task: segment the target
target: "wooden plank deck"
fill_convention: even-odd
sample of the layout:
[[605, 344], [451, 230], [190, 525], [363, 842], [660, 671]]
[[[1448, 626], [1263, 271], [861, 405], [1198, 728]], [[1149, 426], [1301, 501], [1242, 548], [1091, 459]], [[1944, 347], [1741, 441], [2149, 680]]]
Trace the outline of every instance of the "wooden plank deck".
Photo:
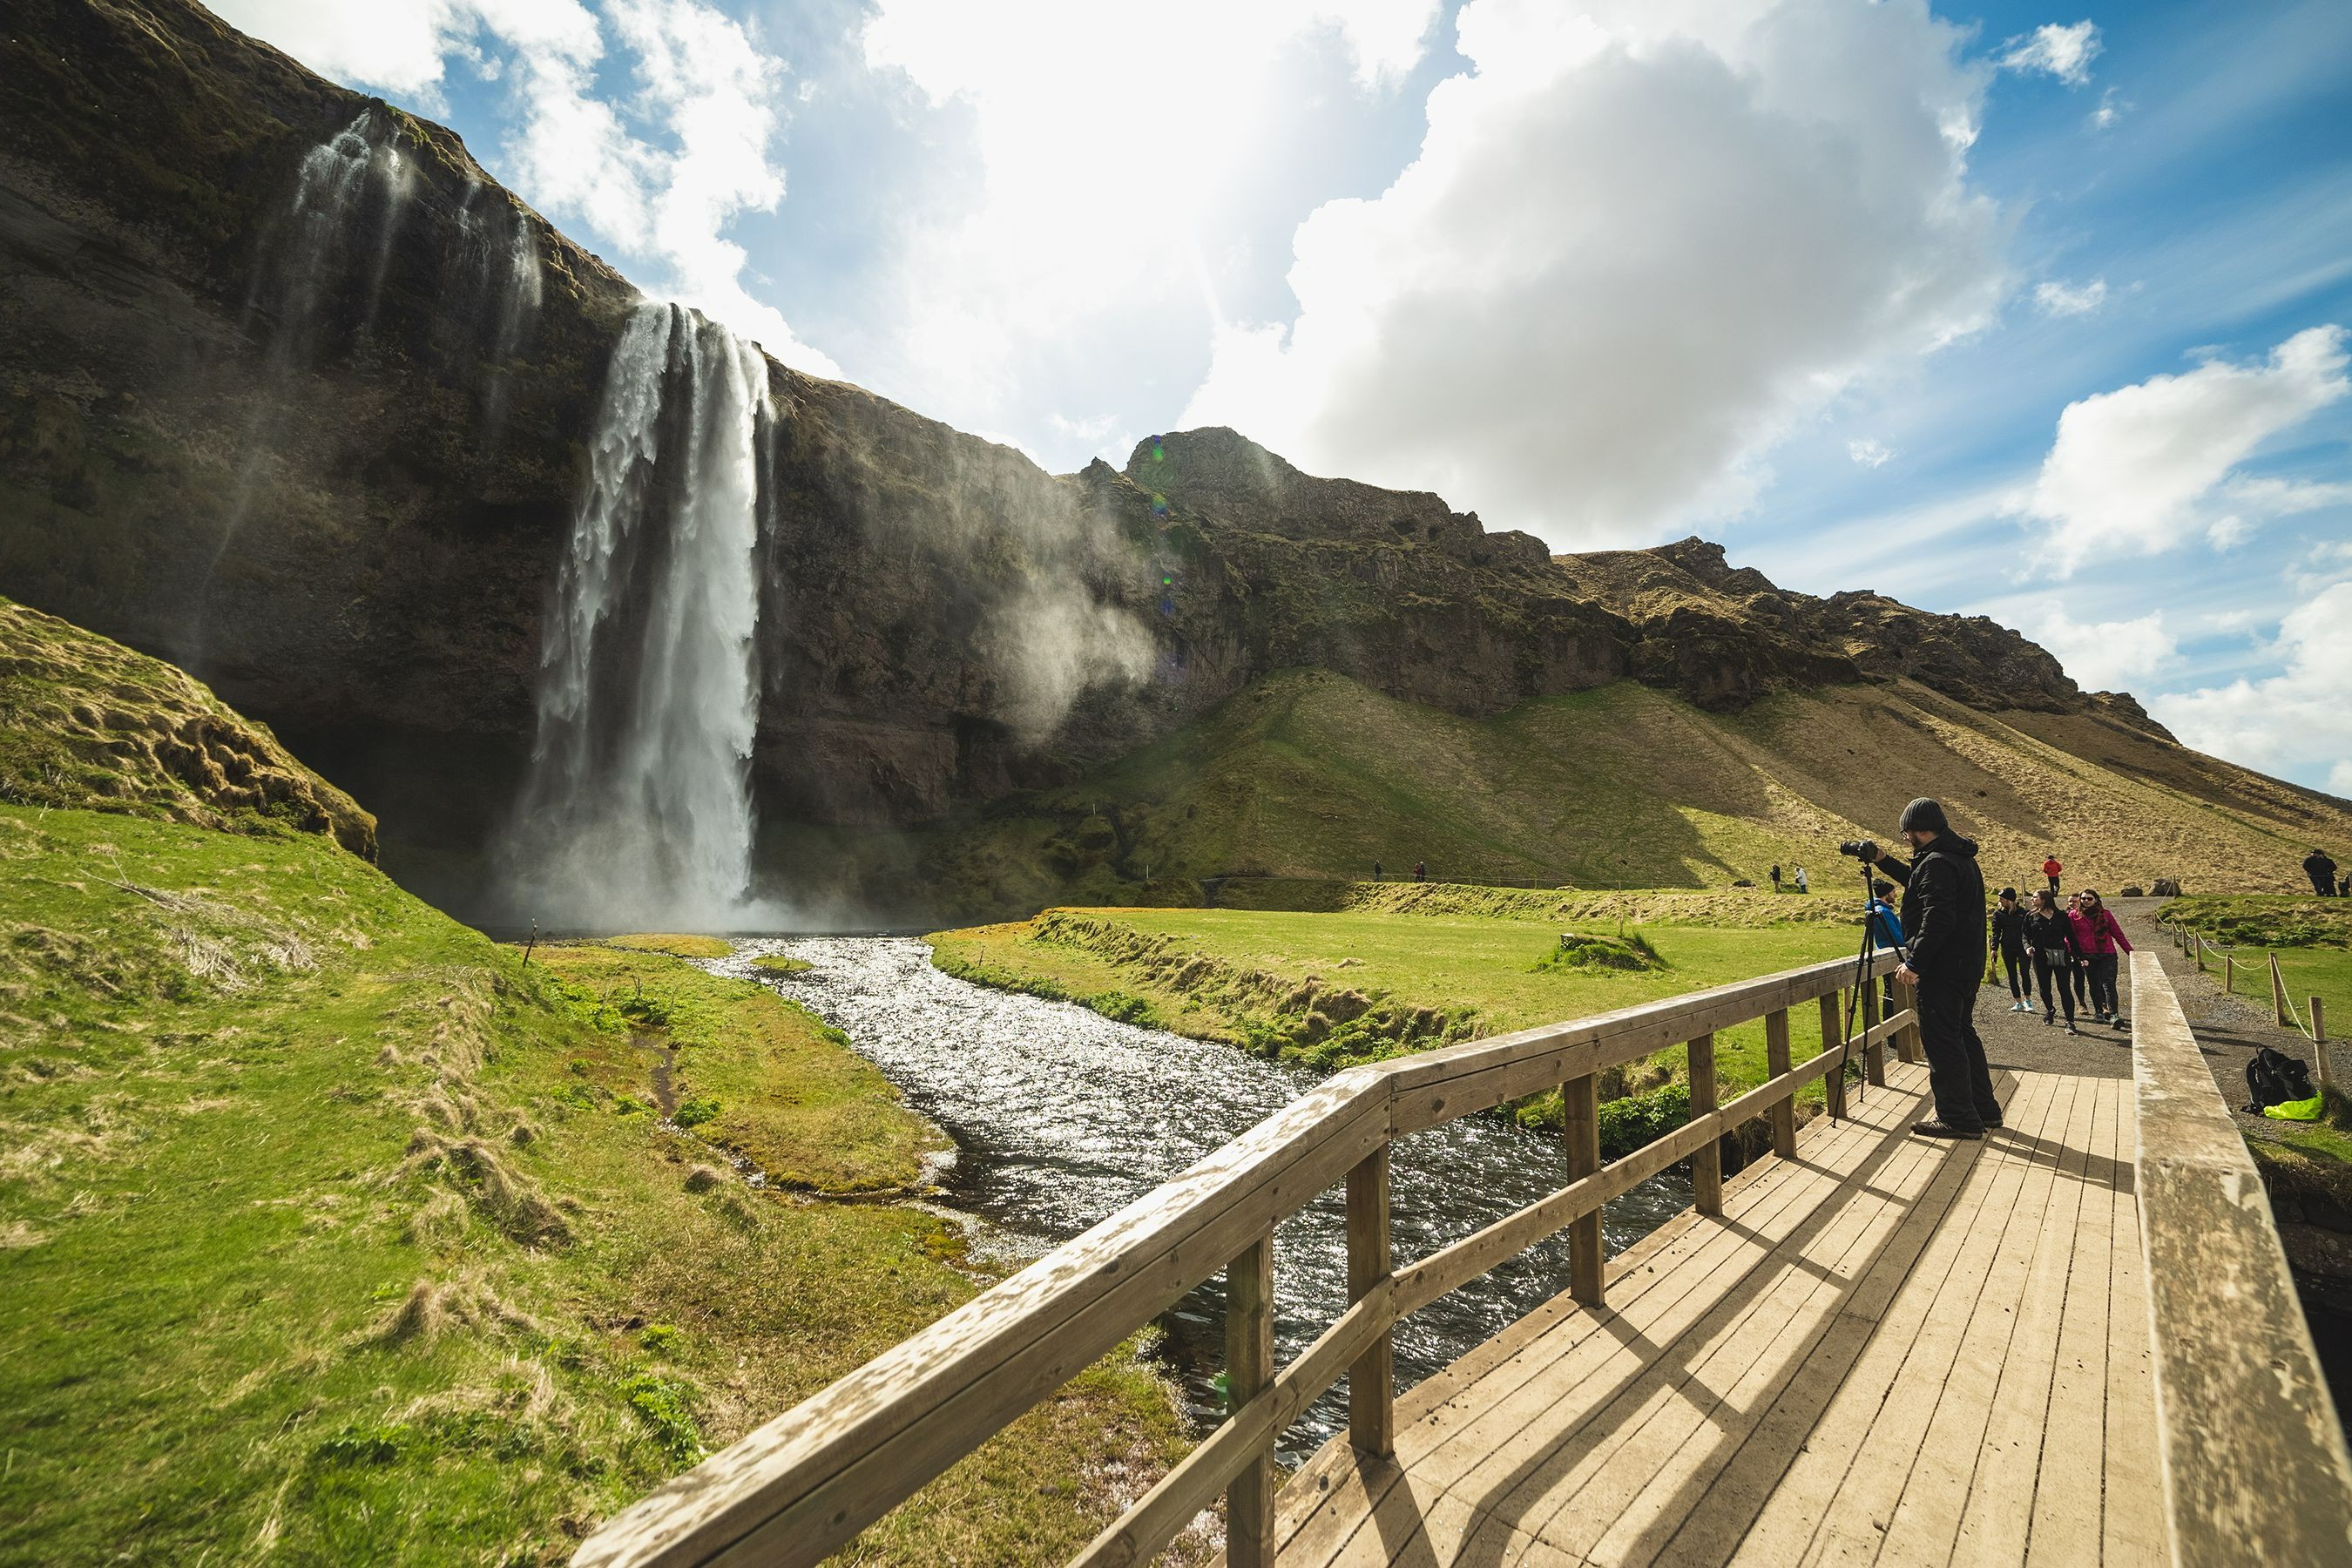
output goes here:
[[1890, 1064], [1888, 1089], [1870, 1091], [1849, 1121], [1807, 1128], [1794, 1161], [1767, 1160], [1727, 1184], [1721, 1218], [1685, 1214], [1612, 1263], [1605, 1309], [1559, 1297], [1400, 1400], [1394, 1461], [1365, 1459], [1339, 1437], [1293, 1477], [1278, 1496], [1276, 1537], [1282, 1564], [1435, 1564], [2158, 1563], [2168, 1560], [2134, 1171], [2135, 1100], [2129, 1080], [2001, 1074], [2008, 1127], [1978, 1145], [1934, 1143], [1906, 1131], [1926, 1109], [1924, 1068]]

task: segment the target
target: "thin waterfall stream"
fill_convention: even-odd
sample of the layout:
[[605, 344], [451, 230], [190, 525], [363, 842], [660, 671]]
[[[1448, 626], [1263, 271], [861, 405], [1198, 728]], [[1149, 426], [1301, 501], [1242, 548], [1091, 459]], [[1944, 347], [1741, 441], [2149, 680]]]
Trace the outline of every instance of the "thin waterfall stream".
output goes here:
[[[1181, 1172], [1313, 1086], [1316, 1075], [1207, 1042], [1115, 1022], [1081, 1006], [983, 988], [937, 971], [920, 940], [893, 937], [751, 938], [705, 968], [761, 981], [839, 1027], [914, 1106], [950, 1132], [959, 1152], [946, 1182], [954, 1204], [992, 1222], [1010, 1261], [1044, 1253]], [[1568, 1181], [1562, 1141], [1482, 1114], [1404, 1137], [1393, 1144], [1391, 1168], [1395, 1258], [1402, 1263], [1429, 1254], [1557, 1190]], [[1404, 1321], [1394, 1335], [1400, 1388], [1416, 1384], [1566, 1288], [1567, 1244], [1556, 1237]], [[1276, 1230], [1277, 1355], [1286, 1362], [1346, 1307], [1344, 1203], [1335, 1190], [1285, 1221]], [[1222, 1361], [1223, 1282], [1212, 1278], [1163, 1319], [1197, 1421], [1208, 1426], [1223, 1415], [1213, 1377]], [[1603, 1224], [1609, 1251], [1620, 1251], [1690, 1204], [1688, 1176], [1669, 1171], [1607, 1205]], [[1283, 1453], [1295, 1462], [1346, 1425], [1344, 1384], [1318, 1400], [1286, 1439]], [[752, 960], [772, 952], [803, 960], [813, 967], [786, 976], [755, 970]]]

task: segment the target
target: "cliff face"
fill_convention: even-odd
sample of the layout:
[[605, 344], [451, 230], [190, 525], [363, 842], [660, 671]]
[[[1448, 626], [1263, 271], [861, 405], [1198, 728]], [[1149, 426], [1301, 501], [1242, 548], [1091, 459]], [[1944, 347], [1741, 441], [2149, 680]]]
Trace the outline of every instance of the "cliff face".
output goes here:
[[[0, 39], [0, 592], [176, 662], [273, 726], [382, 813], [390, 866], [404, 841], [478, 845], [509, 807], [532, 731], [543, 616], [584, 482], [605, 368], [637, 292], [489, 179], [452, 132], [325, 82], [184, 0], [19, 0]], [[757, 795], [772, 820], [853, 826], [923, 822], [966, 805], [1073, 779], [1194, 718], [1274, 669], [1319, 665], [1395, 697], [1471, 716], [1629, 677], [1728, 710], [1778, 688], [1909, 677], [1970, 704], [2083, 711], [2092, 706], [2043, 652], [1990, 623], [1927, 616], [1871, 594], [1814, 601], [1729, 568], [1711, 544], [1554, 559], [1529, 535], [1491, 531], [1435, 497], [1309, 477], [1229, 430], [1147, 440], [1126, 465], [1063, 477], [853, 387], [769, 366], [773, 436], [762, 456]]]

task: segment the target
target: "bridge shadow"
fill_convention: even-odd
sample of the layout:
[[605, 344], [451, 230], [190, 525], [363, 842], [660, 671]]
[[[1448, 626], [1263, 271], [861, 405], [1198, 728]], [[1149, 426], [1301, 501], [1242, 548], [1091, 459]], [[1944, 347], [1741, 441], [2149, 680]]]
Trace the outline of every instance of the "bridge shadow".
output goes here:
[[[1610, 1553], [1616, 1561], [1644, 1562], [1672, 1549], [1675, 1561], [1720, 1561], [1769, 1504], [1775, 1486], [1875, 1334], [1880, 1317], [1947, 1222], [1951, 1205], [1988, 1152], [2023, 1169], [2072, 1167], [2063, 1178], [2112, 1192], [2131, 1189], [2131, 1165], [2070, 1142], [2068, 1126], [1998, 1132], [1985, 1143], [1955, 1146], [1923, 1187], [1909, 1197], [1876, 1180], [1898, 1153], [1917, 1148], [1906, 1127], [1923, 1096], [1916, 1090], [1899, 1092], [1894, 1122], [1851, 1170], [1803, 1152], [1783, 1169], [1811, 1171], [1837, 1184], [1778, 1240], [1739, 1217], [1708, 1221], [1761, 1248], [1744, 1261], [1740, 1277], [1668, 1343], [1655, 1343], [1614, 1310], [1571, 1306], [1516, 1349], [1531, 1364], [1509, 1390], [1492, 1386], [1503, 1362], [1454, 1394], [1466, 1420], [1538, 1386], [1550, 1365], [1588, 1342], [1578, 1336], [1545, 1356], [1542, 1342], [1562, 1318], [1580, 1314], [1616, 1343], [1611, 1360], [1624, 1366], [1606, 1385], [1589, 1376], [1567, 1380], [1497, 1444], [1517, 1447], [1555, 1419], [1562, 1425], [1499, 1475], [1483, 1476], [1484, 1456], [1449, 1480], [1413, 1468], [1464, 1436], [1460, 1426], [1419, 1458], [1402, 1464], [1345, 1454], [1329, 1483], [1366, 1497], [1370, 1541], [1358, 1535], [1352, 1559], [1376, 1540], [1386, 1562], [1417, 1565], [1570, 1561], [1542, 1539], [1548, 1526], [1576, 1504], [1586, 1483], [1573, 1480], [1588, 1466], [1597, 1473], [1666, 1401], [1696, 1412], [1670, 1444], [1677, 1455], [1715, 1430], [1715, 1443], [1632, 1542]], [[1786, 1349], [1774, 1342], [1769, 1382], [1741, 1406], [1702, 1377], [1702, 1363], [1725, 1349], [1713, 1342], [1750, 1315], [1793, 1272], [1833, 1288], [1834, 1299]], [[1858, 1199], [1885, 1205], [1874, 1241], [1828, 1264], [1803, 1255]], [[1853, 1295], [1874, 1281], [1886, 1290], [1874, 1313], [1851, 1313]], [[1722, 1551], [1673, 1544], [1695, 1521]], [[2004, 1071], [1995, 1078], [2005, 1105], [2016, 1102], [2020, 1077]], [[1753, 1360], [1731, 1368], [1733, 1384], [1755, 1371]], [[1779, 1444], [1747, 1441], [1769, 1424]], [[1589, 1410], [1581, 1418], [1559, 1412], [1570, 1403]]]

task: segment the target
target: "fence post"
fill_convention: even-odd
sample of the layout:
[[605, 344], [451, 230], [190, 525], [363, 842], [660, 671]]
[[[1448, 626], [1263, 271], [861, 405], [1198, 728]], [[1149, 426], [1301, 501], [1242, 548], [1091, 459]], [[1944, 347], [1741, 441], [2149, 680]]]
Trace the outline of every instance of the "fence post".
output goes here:
[[2323, 997], [2315, 994], [2308, 997], [2311, 1020], [2311, 1028], [2322, 1095], [2326, 1096], [2332, 1091], [2332, 1073], [2329, 1063]]
[[[1695, 1120], [1711, 1113], [1717, 1106], [1714, 1036], [1710, 1031], [1688, 1041], [1691, 1114]], [[1693, 1153], [1694, 1206], [1699, 1214], [1719, 1215], [1722, 1211], [1722, 1179], [1720, 1139], [1712, 1139]]]
[[2225, 994], [2234, 994], [2234, 956], [2224, 954], [2224, 983]]
[[[1785, 1008], [1768, 1015], [1765, 1021], [1769, 1076], [1777, 1078], [1791, 1070], [1789, 1016]], [[1769, 1120], [1774, 1152], [1783, 1159], [1794, 1159], [1796, 1152], [1796, 1138], [1794, 1093], [1777, 1100], [1769, 1110]]]
[[[1834, 990], [1818, 999], [1822, 1052], [1826, 1055], [1839, 1050], [1843, 1045], [1842, 1024], [1840, 1014], [1840, 992]], [[1828, 1071], [1823, 1078], [1826, 1108], [1832, 1118], [1843, 1118], [1846, 1107], [1844, 1075], [1842, 1067]]]
[[2284, 982], [2273, 952], [2266, 955], [2272, 987], [2275, 1024], [2284, 1027], [2289, 1023], [2289, 1010]]
[[1917, 994], [1916, 986], [1897, 981], [1896, 985], [1896, 998], [1902, 1008], [1912, 1013], [1912, 1020], [1897, 1035], [1898, 1054], [1902, 1061], [1916, 1064], [1924, 1060], [1924, 1050], [1917, 1016]]
[[[1271, 1231], [1262, 1234], [1229, 1264], [1227, 1270], [1226, 1361], [1229, 1411], [1236, 1413], [1267, 1388], [1274, 1379], [1272, 1246]], [[1232, 1568], [1270, 1568], [1274, 1561], [1275, 1478], [1272, 1438], [1231, 1481], [1227, 1494], [1227, 1560]]]
[[[1573, 1182], [1601, 1170], [1595, 1079], [1588, 1073], [1562, 1085], [1563, 1116], [1569, 1181]], [[1598, 1208], [1569, 1224], [1570, 1292], [1579, 1302], [1599, 1307], [1604, 1303], [1604, 1257], [1601, 1211]]]
[[[1386, 1142], [1349, 1171], [1345, 1187], [1349, 1300], [1359, 1300], [1391, 1275], [1390, 1150]], [[1384, 1458], [1394, 1453], [1393, 1402], [1394, 1398], [1392, 1333], [1386, 1331], [1351, 1365], [1349, 1373], [1349, 1435], [1351, 1444], [1358, 1451]]]

